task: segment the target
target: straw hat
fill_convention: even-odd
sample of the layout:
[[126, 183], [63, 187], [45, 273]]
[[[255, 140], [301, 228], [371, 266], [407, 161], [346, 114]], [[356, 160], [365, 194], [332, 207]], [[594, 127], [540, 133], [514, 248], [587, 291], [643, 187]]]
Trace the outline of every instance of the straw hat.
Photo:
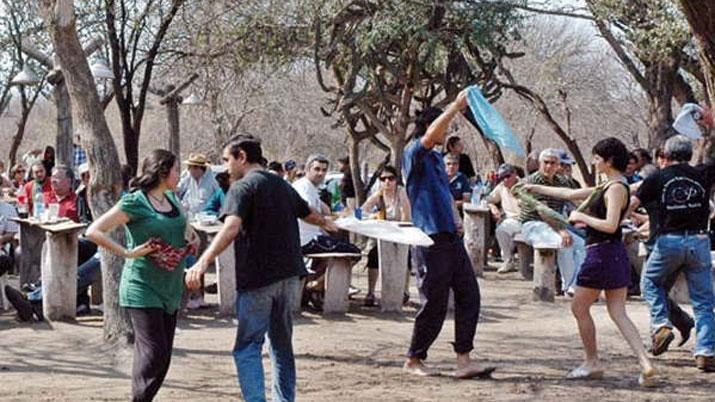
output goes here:
[[188, 160], [184, 161], [184, 164], [191, 166], [208, 167], [209, 165], [207, 159], [205, 155], [200, 153], [191, 153]]

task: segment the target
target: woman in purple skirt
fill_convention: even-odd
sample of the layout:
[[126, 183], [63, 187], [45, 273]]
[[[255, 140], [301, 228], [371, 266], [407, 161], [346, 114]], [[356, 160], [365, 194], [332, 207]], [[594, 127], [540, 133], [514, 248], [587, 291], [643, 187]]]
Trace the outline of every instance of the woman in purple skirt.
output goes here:
[[598, 142], [592, 150], [593, 162], [598, 173], [606, 177], [606, 183], [591, 197], [594, 188], [574, 190], [536, 185], [525, 185], [526, 190], [556, 198], [577, 200], [589, 198], [587, 206], [571, 213], [568, 219], [573, 223], [586, 226], [586, 258], [577, 277], [577, 287], [572, 303], [572, 311], [577, 321], [580, 335], [585, 349], [585, 362], [568, 373], [567, 378], [574, 379], [594, 379], [603, 377], [604, 366], [598, 357], [594, 323], [590, 313], [590, 307], [598, 298], [601, 291], [605, 291], [608, 313], [638, 358], [641, 368], [639, 383], [645, 386], [651, 385], [657, 370], [648, 358], [638, 331], [628, 316], [625, 308], [627, 289], [630, 284], [630, 266], [626, 250], [622, 242], [620, 223], [628, 210], [629, 202], [629, 188], [623, 173], [628, 162], [628, 152], [624, 144], [618, 139], [611, 137]]

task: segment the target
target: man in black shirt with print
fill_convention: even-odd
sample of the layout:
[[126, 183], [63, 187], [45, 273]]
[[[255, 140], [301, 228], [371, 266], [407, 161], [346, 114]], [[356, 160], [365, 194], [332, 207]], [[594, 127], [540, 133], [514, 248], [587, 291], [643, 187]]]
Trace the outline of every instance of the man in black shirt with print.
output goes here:
[[694, 353], [697, 367], [702, 371], [715, 372], [715, 324], [713, 312], [715, 302], [711, 269], [710, 240], [707, 231], [710, 189], [715, 181], [715, 164], [692, 166], [688, 164], [693, 154], [691, 140], [681, 135], [669, 138], [665, 145], [666, 167], [646, 178], [635, 196], [635, 202], [644, 204], [655, 203], [658, 225], [655, 243], [646, 264], [642, 279], [643, 296], [649, 304], [655, 349], [665, 349], [673, 339], [672, 329], [673, 325], [670, 321], [665, 289], [668, 280], [675, 272], [682, 271], [686, 276], [696, 324], [696, 345]]
[[189, 288], [200, 288], [200, 279], [210, 263], [232, 242], [235, 250], [236, 267], [238, 328], [233, 353], [244, 400], [265, 400], [264, 375], [261, 353], [265, 335], [268, 334], [272, 364], [272, 392], [274, 400], [291, 401], [295, 399], [296, 372], [292, 346], [292, 314], [295, 295], [299, 288], [299, 276], [306, 273], [301, 254], [297, 218], [332, 232], [337, 231], [337, 226], [309, 207], [286, 180], [264, 170], [260, 164], [262, 153], [260, 142], [252, 136], [238, 135], [231, 139], [223, 151], [223, 159], [233, 182], [226, 196], [221, 216], [224, 226], [212, 243], [187, 274], [186, 283]]

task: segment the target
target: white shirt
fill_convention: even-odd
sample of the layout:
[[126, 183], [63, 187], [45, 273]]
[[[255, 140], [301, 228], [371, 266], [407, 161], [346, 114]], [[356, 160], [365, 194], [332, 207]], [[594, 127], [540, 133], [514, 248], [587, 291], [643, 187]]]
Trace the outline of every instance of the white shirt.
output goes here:
[[18, 216], [17, 212], [13, 206], [7, 203], [0, 201], [0, 234], [15, 233], [19, 231], [17, 223], [8, 219], [12, 218], [17, 218]]
[[[317, 211], [321, 211], [321, 202], [319, 189], [309, 180], [305, 177], [304, 177], [297, 180], [292, 184], [297, 193], [306, 201], [308, 205]], [[299, 219], [298, 221], [299, 227], [301, 246], [305, 245], [315, 238], [323, 233], [319, 227], [314, 225], [309, 224]]]

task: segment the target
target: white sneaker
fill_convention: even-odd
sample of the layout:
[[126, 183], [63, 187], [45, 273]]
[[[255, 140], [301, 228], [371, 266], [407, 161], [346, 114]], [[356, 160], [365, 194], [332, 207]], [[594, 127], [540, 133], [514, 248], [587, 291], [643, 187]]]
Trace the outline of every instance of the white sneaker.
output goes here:
[[511, 272], [516, 271], [516, 268], [514, 263], [513, 260], [507, 260], [503, 262], [501, 267], [497, 270], [497, 273], [502, 274], [508, 273]]

